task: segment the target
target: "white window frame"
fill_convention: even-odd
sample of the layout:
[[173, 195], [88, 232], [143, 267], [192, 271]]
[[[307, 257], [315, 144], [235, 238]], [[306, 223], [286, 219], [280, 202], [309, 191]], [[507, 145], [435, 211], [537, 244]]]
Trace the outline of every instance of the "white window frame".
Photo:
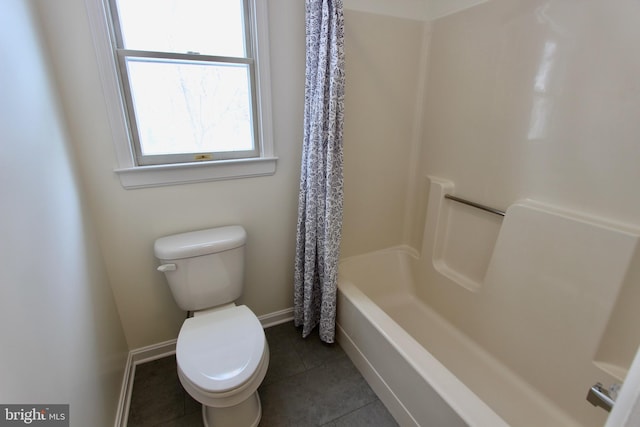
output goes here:
[[119, 82], [116, 59], [111, 42], [113, 35], [107, 0], [85, 0], [106, 102], [118, 166], [114, 171], [119, 177], [123, 187], [129, 189], [199, 182], [271, 175], [275, 174], [277, 159], [274, 150], [271, 109], [271, 101], [267, 6], [265, 0], [248, 0], [252, 40], [256, 63], [256, 68], [257, 140], [259, 144], [259, 157], [237, 159], [141, 166], [137, 164], [126, 117], [125, 101]]

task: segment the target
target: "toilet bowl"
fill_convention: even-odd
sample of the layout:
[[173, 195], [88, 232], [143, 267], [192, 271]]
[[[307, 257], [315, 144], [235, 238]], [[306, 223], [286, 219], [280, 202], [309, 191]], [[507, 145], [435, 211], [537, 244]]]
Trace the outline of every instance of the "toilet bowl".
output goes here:
[[185, 389], [192, 397], [203, 405], [203, 418], [206, 426], [257, 426], [261, 416], [261, 406], [257, 390], [265, 376], [269, 361], [269, 351], [262, 327], [256, 316], [245, 306], [230, 305], [204, 313], [198, 313], [184, 322], [178, 337], [176, 351], [179, 379]]
[[269, 362], [269, 349], [261, 323], [252, 311], [244, 305], [237, 306], [233, 301], [241, 295], [243, 280], [244, 249], [246, 234], [242, 227], [232, 226], [185, 233], [161, 238], [155, 241], [154, 251], [161, 264], [157, 269], [165, 274], [175, 299], [181, 308], [193, 312], [193, 316], [186, 319], [181, 327], [176, 344], [176, 358], [179, 379], [184, 388], [194, 399], [202, 404], [203, 422], [206, 427], [257, 427], [261, 418], [261, 404], [257, 389], [265, 377]]

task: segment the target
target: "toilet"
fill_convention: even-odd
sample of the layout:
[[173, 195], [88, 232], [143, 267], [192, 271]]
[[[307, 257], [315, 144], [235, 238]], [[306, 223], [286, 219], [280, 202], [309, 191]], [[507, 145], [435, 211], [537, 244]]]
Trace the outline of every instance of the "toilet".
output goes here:
[[164, 273], [174, 298], [180, 308], [193, 314], [185, 320], [178, 335], [176, 350], [178, 377], [185, 390], [196, 400], [202, 404], [204, 425], [208, 427], [254, 427], [258, 425], [262, 414], [260, 399], [257, 390], [265, 376], [269, 361], [269, 349], [261, 323], [248, 307], [234, 303], [242, 294], [244, 279], [244, 252], [246, 233], [243, 227], [236, 225], [189, 232], [163, 237], [155, 241], [154, 252], [161, 265], [157, 269]]

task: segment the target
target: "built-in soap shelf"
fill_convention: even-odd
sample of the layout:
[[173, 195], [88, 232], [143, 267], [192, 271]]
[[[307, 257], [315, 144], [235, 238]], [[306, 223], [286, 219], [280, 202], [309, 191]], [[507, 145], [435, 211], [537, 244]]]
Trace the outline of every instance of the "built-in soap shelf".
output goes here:
[[501, 225], [502, 217], [487, 211], [465, 203], [449, 197], [455, 194], [454, 184], [450, 181], [434, 177], [429, 177], [430, 185], [426, 230], [433, 235], [425, 237], [434, 243], [433, 248], [432, 260], [434, 268], [441, 274], [457, 284], [470, 291], [477, 291], [481, 287]]

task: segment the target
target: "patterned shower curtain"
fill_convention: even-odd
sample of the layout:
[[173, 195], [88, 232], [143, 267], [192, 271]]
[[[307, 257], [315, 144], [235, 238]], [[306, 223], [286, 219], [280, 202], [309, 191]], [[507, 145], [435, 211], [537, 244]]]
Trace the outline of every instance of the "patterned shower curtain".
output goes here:
[[334, 342], [335, 330], [337, 274], [342, 222], [343, 198], [343, 151], [342, 147], [344, 102], [344, 25], [342, 0], [306, 0], [306, 75], [303, 147], [299, 198], [294, 286], [294, 324], [303, 327], [302, 334], [304, 338], [318, 325], [321, 340], [328, 343]]

